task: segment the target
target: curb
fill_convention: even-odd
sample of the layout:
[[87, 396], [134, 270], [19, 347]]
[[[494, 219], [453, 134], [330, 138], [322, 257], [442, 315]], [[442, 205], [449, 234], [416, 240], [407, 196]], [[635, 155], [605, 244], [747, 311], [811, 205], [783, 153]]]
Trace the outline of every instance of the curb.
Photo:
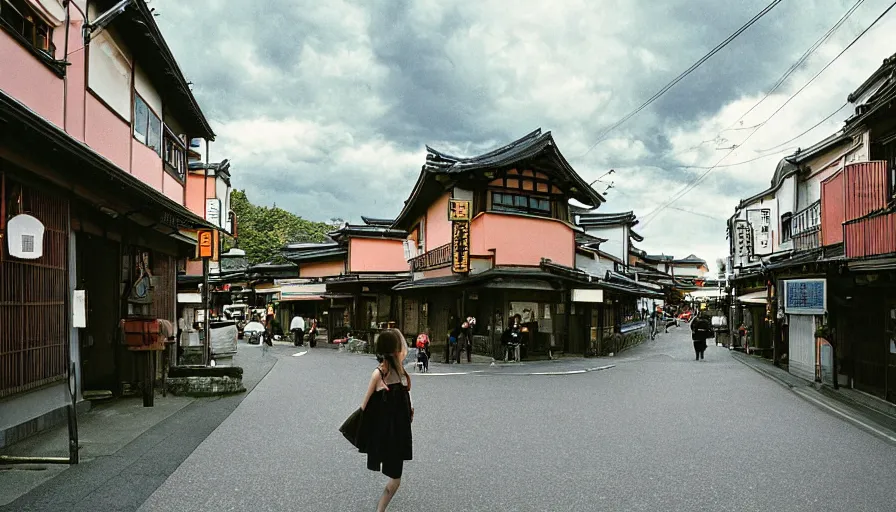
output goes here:
[[563, 371], [533, 372], [496, 372], [481, 370], [477, 370], [466, 372], [422, 372], [414, 373], [415, 376], [459, 376], [463, 375], [484, 376], [557, 376], [578, 375], [615, 368], [616, 364], [596, 367], [575, 370]]
[[789, 390], [802, 399], [818, 408], [843, 420], [857, 428], [892, 445], [896, 446], [896, 433], [880, 426], [874, 426], [845, 410], [847, 406], [835, 407], [811, 395], [810, 388], [821, 397], [825, 396], [817, 391], [812, 384], [807, 382], [805, 389], [793, 385], [762, 369], [756, 365], [751, 364], [742, 358], [734, 357], [741, 363]]

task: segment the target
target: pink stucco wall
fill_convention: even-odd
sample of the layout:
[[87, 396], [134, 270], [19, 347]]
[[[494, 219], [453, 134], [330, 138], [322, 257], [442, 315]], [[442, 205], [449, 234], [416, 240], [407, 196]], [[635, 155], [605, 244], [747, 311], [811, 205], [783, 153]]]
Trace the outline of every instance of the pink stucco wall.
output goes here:
[[326, 262], [305, 263], [300, 265], [299, 276], [303, 278], [310, 277], [320, 277], [337, 276], [345, 273], [345, 261], [330, 261]]
[[0, 30], [0, 89], [20, 101], [32, 110], [57, 126], [62, 127], [64, 118], [63, 81], [35, 56], [24, 48], [5, 31]]
[[175, 178], [166, 172], [163, 172], [163, 191], [165, 195], [179, 204], [183, 204], [184, 200], [184, 186]]
[[158, 154], [153, 150], [134, 139], [132, 142], [132, 162], [131, 173], [136, 177], [145, 183], [164, 193], [163, 188], [163, 176], [165, 173], [162, 168], [162, 161]]
[[114, 114], [93, 95], [88, 93], [86, 97], [86, 114], [87, 118], [85, 136], [85, 142], [96, 151], [126, 171], [130, 171], [130, 155], [131, 131], [130, 126]]
[[351, 238], [349, 242], [349, 272], [400, 272], [409, 270], [409, 265], [404, 256], [403, 244], [401, 240], [369, 239], [361, 238]]
[[[85, 82], [86, 55], [84, 51], [70, 53], [68, 58], [69, 62], [66, 78], [68, 82], [69, 98], [65, 105], [66, 114], [65, 125], [66, 132], [85, 143], [85, 131], [86, 107], [84, 100]], [[71, 23], [69, 35], [69, 48], [77, 48], [83, 45], [82, 32], [83, 20], [78, 10], [73, 8], [71, 12]], [[60, 48], [59, 43], [56, 48]]]
[[452, 225], [448, 220], [448, 207], [450, 195], [446, 193], [428, 207], [425, 223], [425, 249], [429, 251], [451, 242]]
[[203, 176], [199, 174], [187, 173], [187, 179], [185, 205], [188, 209], [197, 215], [204, 218], [205, 214], [205, 196], [203, 188]]
[[186, 265], [186, 275], [203, 275], [203, 265], [201, 260], [187, 260]]
[[558, 264], [575, 267], [575, 237], [573, 229], [565, 223], [557, 220], [496, 213], [482, 213], [471, 222], [471, 254], [476, 255], [488, 256], [490, 248], [495, 250], [495, 265], [509, 265], [538, 266], [542, 258], [547, 258]]

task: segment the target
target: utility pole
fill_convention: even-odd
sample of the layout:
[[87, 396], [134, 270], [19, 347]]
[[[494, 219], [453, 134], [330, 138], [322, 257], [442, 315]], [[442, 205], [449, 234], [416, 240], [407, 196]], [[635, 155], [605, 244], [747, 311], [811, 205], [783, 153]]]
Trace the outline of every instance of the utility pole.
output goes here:
[[210, 300], [209, 279], [209, 260], [213, 256], [215, 247], [214, 240], [214, 230], [207, 229], [198, 231], [198, 247], [199, 255], [203, 263], [203, 276], [202, 299], [204, 314], [204, 323], [203, 330], [204, 334], [203, 351], [203, 362], [204, 366], [208, 366], [210, 362], [210, 311], [209, 304]]

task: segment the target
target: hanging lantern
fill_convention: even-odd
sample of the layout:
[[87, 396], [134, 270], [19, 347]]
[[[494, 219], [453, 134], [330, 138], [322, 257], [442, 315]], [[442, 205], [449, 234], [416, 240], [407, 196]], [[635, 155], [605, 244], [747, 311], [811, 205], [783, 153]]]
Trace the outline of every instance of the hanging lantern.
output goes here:
[[43, 255], [44, 225], [35, 217], [25, 214], [21, 214], [10, 219], [7, 224], [8, 246], [9, 252], [11, 256], [23, 259], [38, 259]]

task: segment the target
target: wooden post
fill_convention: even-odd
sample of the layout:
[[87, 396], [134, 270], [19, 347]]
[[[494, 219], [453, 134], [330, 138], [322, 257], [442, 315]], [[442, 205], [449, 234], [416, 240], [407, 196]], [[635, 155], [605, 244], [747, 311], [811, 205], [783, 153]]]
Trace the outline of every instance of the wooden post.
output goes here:
[[143, 402], [143, 407], [154, 407], [154, 386], [155, 352], [151, 350], [146, 350], [145, 352], [144, 371]]
[[209, 258], [203, 256], [203, 292], [202, 296], [204, 313], [204, 323], [203, 327], [204, 337], [204, 356], [203, 360], [205, 366], [208, 366], [210, 361], [210, 341], [209, 337], [210, 333], [210, 318], [209, 304], [210, 300], [209, 279]]

